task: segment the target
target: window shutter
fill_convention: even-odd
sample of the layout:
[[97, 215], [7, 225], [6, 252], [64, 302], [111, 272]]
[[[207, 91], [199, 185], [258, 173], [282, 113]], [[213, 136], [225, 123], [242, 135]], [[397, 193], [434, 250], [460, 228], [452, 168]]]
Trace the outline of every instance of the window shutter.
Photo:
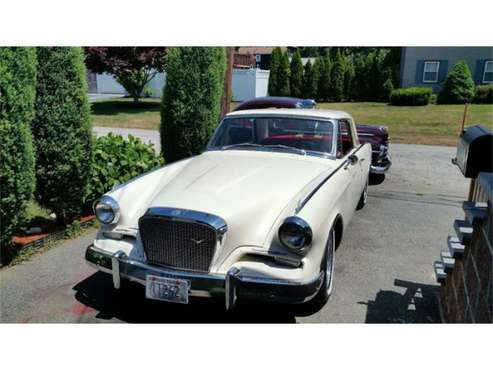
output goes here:
[[444, 82], [447, 76], [448, 68], [448, 60], [440, 60], [438, 75], [438, 83]]
[[424, 60], [418, 60], [417, 62], [415, 76], [415, 83], [417, 83], [418, 84], [423, 82], [424, 64]]
[[477, 84], [481, 84], [484, 72], [486, 61], [485, 59], [481, 59], [476, 61], [476, 65], [474, 73], [474, 82]]

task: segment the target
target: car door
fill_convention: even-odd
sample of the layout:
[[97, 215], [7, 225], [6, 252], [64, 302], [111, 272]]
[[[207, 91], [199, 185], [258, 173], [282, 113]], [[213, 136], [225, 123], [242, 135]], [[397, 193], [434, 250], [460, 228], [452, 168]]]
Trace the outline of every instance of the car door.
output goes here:
[[358, 147], [358, 143], [354, 136], [354, 134], [350, 120], [344, 119], [339, 120], [338, 139], [338, 146], [337, 154], [346, 162], [343, 167], [348, 183], [344, 196], [345, 198], [345, 202], [348, 206], [348, 212], [350, 216], [354, 213], [362, 191], [362, 164], [357, 155], [356, 151]]

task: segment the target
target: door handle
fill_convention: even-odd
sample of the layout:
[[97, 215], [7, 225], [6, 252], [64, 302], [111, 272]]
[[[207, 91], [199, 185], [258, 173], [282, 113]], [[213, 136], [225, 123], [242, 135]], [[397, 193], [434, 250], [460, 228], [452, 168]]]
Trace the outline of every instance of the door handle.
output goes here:
[[350, 155], [346, 161], [344, 168], [346, 170], [348, 169], [350, 165], [355, 165], [358, 161], [358, 157], [354, 154], [352, 155]]

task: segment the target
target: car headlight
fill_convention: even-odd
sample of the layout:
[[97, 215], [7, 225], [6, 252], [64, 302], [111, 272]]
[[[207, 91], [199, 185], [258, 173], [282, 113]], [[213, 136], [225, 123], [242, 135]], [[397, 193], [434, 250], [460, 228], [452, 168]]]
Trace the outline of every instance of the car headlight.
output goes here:
[[280, 226], [278, 234], [280, 242], [286, 247], [294, 251], [302, 254], [311, 243], [313, 235], [310, 227], [306, 221], [299, 217], [295, 216], [292, 216], [285, 219], [282, 225]]
[[106, 224], [112, 224], [118, 222], [120, 215], [120, 208], [117, 202], [111, 196], [103, 195], [94, 205], [94, 212], [97, 218], [101, 223]]

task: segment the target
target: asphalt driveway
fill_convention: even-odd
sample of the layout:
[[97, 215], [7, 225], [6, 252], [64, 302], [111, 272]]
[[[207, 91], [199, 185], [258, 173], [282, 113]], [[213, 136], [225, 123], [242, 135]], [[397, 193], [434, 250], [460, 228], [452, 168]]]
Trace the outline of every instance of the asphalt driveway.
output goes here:
[[435, 283], [432, 264], [445, 244], [446, 236], [453, 233], [452, 223], [455, 218], [462, 217], [461, 204], [467, 193], [468, 183], [450, 162], [455, 148], [396, 144], [391, 146], [394, 164], [385, 180], [370, 187], [368, 205], [362, 210], [357, 212], [336, 255], [335, 284], [333, 295], [326, 306], [319, 312], [308, 314], [258, 303], [240, 303], [237, 310], [232, 313], [225, 312], [223, 300], [194, 299], [186, 306], [146, 300], [142, 286], [133, 285], [125, 296], [113, 290], [110, 276], [93, 270], [84, 261], [84, 250], [94, 236], [94, 231], [61, 245], [33, 258], [27, 263], [0, 270], [0, 322], [166, 322], [170, 323], [197, 322], [314, 322], [321, 323], [406, 322], [439, 322], [439, 316], [436, 295], [438, 287]]

